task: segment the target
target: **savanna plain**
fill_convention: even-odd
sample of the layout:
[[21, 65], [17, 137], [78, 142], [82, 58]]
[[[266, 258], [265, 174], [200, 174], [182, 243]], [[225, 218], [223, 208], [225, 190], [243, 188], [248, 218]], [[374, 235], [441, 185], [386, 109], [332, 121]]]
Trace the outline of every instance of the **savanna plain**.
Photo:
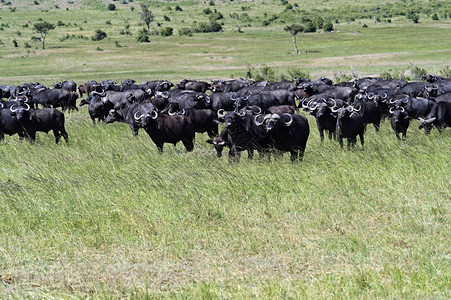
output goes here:
[[[281, 159], [249, 159], [243, 154], [239, 162], [230, 162], [226, 156], [218, 159], [205, 134], [196, 135], [194, 152], [187, 153], [182, 145], [166, 145], [162, 155], [143, 130], [135, 139], [125, 123], [92, 124], [86, 106], [65, 113], [69, 144], [54, 145], [53, 136], [39, 133], [34, 145], [9, 135], [0, 144], [0, 299], [69, 299], [76, 298], [105, 299], [201, 298], [205, 299], [392, 298], [451, 299], [451, 236], [450, 232], [451, 164], [451, 133], [449, 128], [440, 134], [435, 128], [429, 136], [419, 129], [420, 122], [412, 119], [405, 142], [398, 142], [387, 119], [378, 133], [370, 125], [365, 135], [365, 149], [341, 150], [335, 140], [321, 143], [314, 118], [305, 113], [311, 130], [303, 162], [291, 163], [287, 154]], [[175, 1], [5, 1], [0, 1], [0, 84], [18, 84], [37, 81], [47, 85], [64, 80], [75, 80], [79, 85], [88, 80], [112, 79], [119, 81], [130, 78], [140, 81], [167, 79], [177, 83], [184, 78], [203, 80], [245, 77], [261, 69], [271, 70], [272, 79], [287, 79], [296, 74], [308, 75], [313, 80], [325, 75], [334, 80], [381, 75], [413, 79], [419, 69], [438, 75], [449, 72], [451, 57], [451, 8], [446, 1], [276, 1], [223, 1], [197, 2]], [[283, 29], [287, 24], [314, 21], [320, 17], [333, 24], [333, 30], [297, 34], [298, 54], [294, 54], [293, 36]], [[211, 22], [209, 15], [220, 12], [223, 32], [178, 34], [203, 22]], [[136, 41], [145, 25], [140, 18], [141, 2], [155, 14], [147, 44]], [[46, 35], [44, 50], [32, 24], [45, 20], [56, 26]], [[93, 42], [92, 37], [99, 28], [107, 34], [106, 38]], [[173, 35], [155, 34], [167, 26], [173, 29]], [[407, 17], [411, 10], [419, 16], [417, 24]]]

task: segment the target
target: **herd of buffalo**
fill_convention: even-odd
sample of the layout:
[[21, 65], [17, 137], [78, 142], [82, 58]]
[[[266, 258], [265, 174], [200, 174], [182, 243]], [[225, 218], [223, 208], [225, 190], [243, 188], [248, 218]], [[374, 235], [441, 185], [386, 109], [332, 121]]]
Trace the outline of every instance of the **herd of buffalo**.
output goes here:
[[[382, 118], [389, 118], [397, 138], [404, 141], [411, 119], [419, 119], [427, 135], [434, 126], [440, 131], [451, 125], [451, 79], [427, 74], [422, 81], [408, 82], [404, 80], [369, 77], [334, 84], [330, 79], [324, 78], [314, 81], [303, 79], [270, 83], [265, 81], [255, 82], [242, 79], [223, 81], [205, 82], [185, 79], [175, 85], [167, 80], [160, 80], [137, 83], [132, 79], [125, 80], [120, 84], [112, 80], [90, 81], [78, 86], [74, 81], [63, 81], [49, 88], [39, 83], [26, 83], [19, 85], [0, 85], [0, 140], [4, 139], [5, 134], [11, 135], [16, 134], [33, 142], [37, 131], [53, 131], [57, 144], [62, 136], [68, 143], [68, 135], [65, 129], [65, 110], [77, 110], [77, 99], [81, 99], [79, 106], [88, 105], [89, 116], [94, 123], [101, 121], [106, 123], [123, 122], [129, 125], [133, 135], [137, 135], [140, 128], [144, 129], [161, 153], [164, 143], [182, 142], [187, 151], [193, 151], [195, 132], [207, 132], [210, 138], [207, 142], [212, 144], [220, 157], [224, 147], [229, 148], [229, 158], [238, 157], [241, 151], [247, 150], [250, 158], [256, 149], [261, 155], [280, 155], [284, 152], [290, 152], [293, 161], [302, 159], [310, 131], [307, 119], [296, 113], [300, 108], [315, 117], [321, 140], [324, 141], [324, 130], [328, 133], [329, 139], [335, 138], [343, 148], [343, 137], [348, 141], [348, 148], [355, 145], [358, 135], [363, 148], [366, 125], [371, 123], [378, 131]], [[225, 124], [221, 132], [217, 129], [220, 122]]]

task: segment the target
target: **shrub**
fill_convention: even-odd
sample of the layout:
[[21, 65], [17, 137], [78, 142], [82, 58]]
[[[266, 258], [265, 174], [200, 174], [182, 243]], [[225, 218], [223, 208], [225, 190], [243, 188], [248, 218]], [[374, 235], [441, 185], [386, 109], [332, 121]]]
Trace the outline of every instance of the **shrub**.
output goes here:
[[323, 30], [327, 32], [330, 32], [334, 30], [333, 28], [333, 24], [331, 22], [327, 21], [328, 22], [325, 22], [323, 26]]
[[415, 80], [421, 80], [426, 74], [427, 76], [427, 71], [424, 69], [419, 67], [419, 66], [412, 64], [411, 64], [409, 69], [412, 75]]
[[138, 34], [137, 39], [138, 42], [150, 42], [149, 36], [147, 30], [143, 28]]
[[418, 13], [417, 15], [414, 11], [409, 11], [406, 16], [407, 19], [411, 20], [415, 23], [418, 23], [419, 19]]
[[182, 36], [192, 36], [192, 31], [191, 29], [186, 27], [183, 27], [179, 29], [179, 35]]
[[160, 35], [163, 36], [169, 36], [173, 35], [173, 28], [169, 27], [164, 27], [166, 28], [162, 28], [160, 31]]
[[101, 29], [97, 29], [95, 33], [91, 38], [93, 41], [98, 41], [102, 40], [107, 37], [107, 34], [103, 31]]
[[309, 79], [311, 78], [310, 74], [303, 71], [300, 69], [292, 68], [287, 71], [290, 79], [302, 78], [305, 79], [305, 78]]
[[176, 11], [183, 11], [181, 7], [178, 5], [176, 5], [175, 8]]
[[172, 20], [167, 16], [165, 14], [163, 17], [164, 21], [169, 22]]
[[107, 6], [108, 11], [109, 10], [112, 11], [116, 10], [116, 8], [115, 4], [111, 3]]
[[432, 16], [432, 20], [439, 20], [438, 16], [435, 12]]
[[315, 25], [311, 22], [307, 22], [304, 27], [304, 31], [303, 32], [305, 33], [316, 32], [316, 28], [317, 29]]
[[58, 20], [56, 24], [58, 26], [65, 26], [65, 24], [60, 20]]
[[200, 22], [194, 30], [194, 32], [200, 33], [217, 32], [221, 32], [223, 31], [222, 26], [218, 23], [214, 21], [210, 21], [210, 23]]
[[440, 75], [441, 76], [447, 78], [451, 78], [451, 68], [449, 66], [445, 66], [445, 67], [441, 69], [439, 73]]
[[205, 13], [207, 15], [212, 13], [211, 9], [210, 8], [206, 8], [202, 11], [204, 15]]

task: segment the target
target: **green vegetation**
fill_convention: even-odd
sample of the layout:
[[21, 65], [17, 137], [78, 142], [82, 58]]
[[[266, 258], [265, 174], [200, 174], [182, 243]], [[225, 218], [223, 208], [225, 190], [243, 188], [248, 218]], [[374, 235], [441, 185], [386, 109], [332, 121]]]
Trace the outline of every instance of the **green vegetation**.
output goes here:
[[[127, 125], [121, 123], [93, 125], [84, 106], [77, 112], [65, 113], [70, 144], [53, 145], [53, 134], [38, 133], [35, 145], [7, 135], [0, 147], [0, 298], [91, 298], [95, 299], [116, 298], [243, 298], [248, 299], [317, 298], [396, 298], [451, 299], [451, 264], [449, 259], [451, 182], [449, 162], [451, 130], [426, 136], [418, 128], [419, 122], [413, 119], [405, 143], [398, 143], [387, 120], [378, 134], [368, 126], [365, 150], [340, 151], [338, 142], [320, 141], [313, 117], [307, 115], [311, 132], [303, 164], [292, 164], [286, 154], [282, 160], [248, 160], [244, 152], [239, 163], [230, 163], [227, 157], [217, 158], [205, 135], [197, 135], [193, 153], [186, 153], [182, 145], [166, 145], [161, 156], [143, 130], [134, 139]], [[366, 76], [380, 76], [413, 80], [422, 74], [429, 73], [450, 77], [451, 43], [449, 38], [451, 9], [447, 1], [397, 1], [364, 3], [341, 0], [336, 2], [307, 0], [301, 4], [286, 1], [213, 3], [183, 2], [144, 2], [155, 16], [148, 31], [160, 33], [152, 37], [152, 43], [140, 43], [137, 37], [149, 34], [140, 15], [140, 2], [115, 1], [116, 11], [107, 10], [108, 1], [93, 0], [48, 2], [40, 0], [39, 5], [21, 6], [17, 0], [9, 4], [0, 1], [0, 84], [15, 84], [38, 81], [46, 85], [69, 78], [77, 81], [132, 78], [138, 81], [169, 79], [176, 83], [184, 78], [203, 79], [248, 77], [257, 80], [330, 77], [337, 81]], [[290, 35], [283, 29], [290, 24], [304, 24], [311, 22], [318, 30], [298, 37], [302, 55], [294, 55]], [[44, 20], [50, 24], [65, 23], [54, 28], [44, 51], [33, 27]], [[217, 21], [223, 32], [195, 32], [201, 23], [209, 24], [215, 9], [224, 16]], [[420, 22], [415, 24], [405, 16], [410, 9], [418, 14]], [[92, 41], [98, 30], [103, 31], [108, 38]], [[160, 30], [173, 27], [173, 35], [163, 37]], [[374, 7], [379, 6], [374, 24]], [[431, 19], [435, 12], [440, 19]]]

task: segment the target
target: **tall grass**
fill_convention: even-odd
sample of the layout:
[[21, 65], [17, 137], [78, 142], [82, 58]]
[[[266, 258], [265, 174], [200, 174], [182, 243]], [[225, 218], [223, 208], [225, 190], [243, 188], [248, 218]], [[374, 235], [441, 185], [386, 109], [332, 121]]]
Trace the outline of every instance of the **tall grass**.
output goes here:
[[215, 152], [203, 141], [208, 137], [198, 134], [194, 152], [186, 153], [181, 145], [167, 146], [161, 156], [144, 132], [134, 139], [125, 124], [91, 125], [86, 110], [67, 115], [70, 145], [54, 145], [52, 136], [39, 135], [35, 146], [9, 136], [0, 147], [2, 160], [0, 180], [0, 260], [2, 284], [1, 297], [79, 296], [84, 297], [201, 297], [248, 297], [269, 298], [292, 297], [427, 297], [449, 297], [449, 206], [451, 181], [447, 160], [451, 153], [449, 146], [450, 132], [426, 136], [418, 130], [414, 120], [405, 143], [399, 143], [385, 121], [379, 133], [368, 127], [365, 150], [340, 150], [336, 142], [320, 143], [312, 118], [308, 116], [312, 131], [303, 163], [291, 163], [287, 155], [281, 160], [249, 160], [244, 156], [239, 163], [230, 163], [227, 158], [216, 159]]

